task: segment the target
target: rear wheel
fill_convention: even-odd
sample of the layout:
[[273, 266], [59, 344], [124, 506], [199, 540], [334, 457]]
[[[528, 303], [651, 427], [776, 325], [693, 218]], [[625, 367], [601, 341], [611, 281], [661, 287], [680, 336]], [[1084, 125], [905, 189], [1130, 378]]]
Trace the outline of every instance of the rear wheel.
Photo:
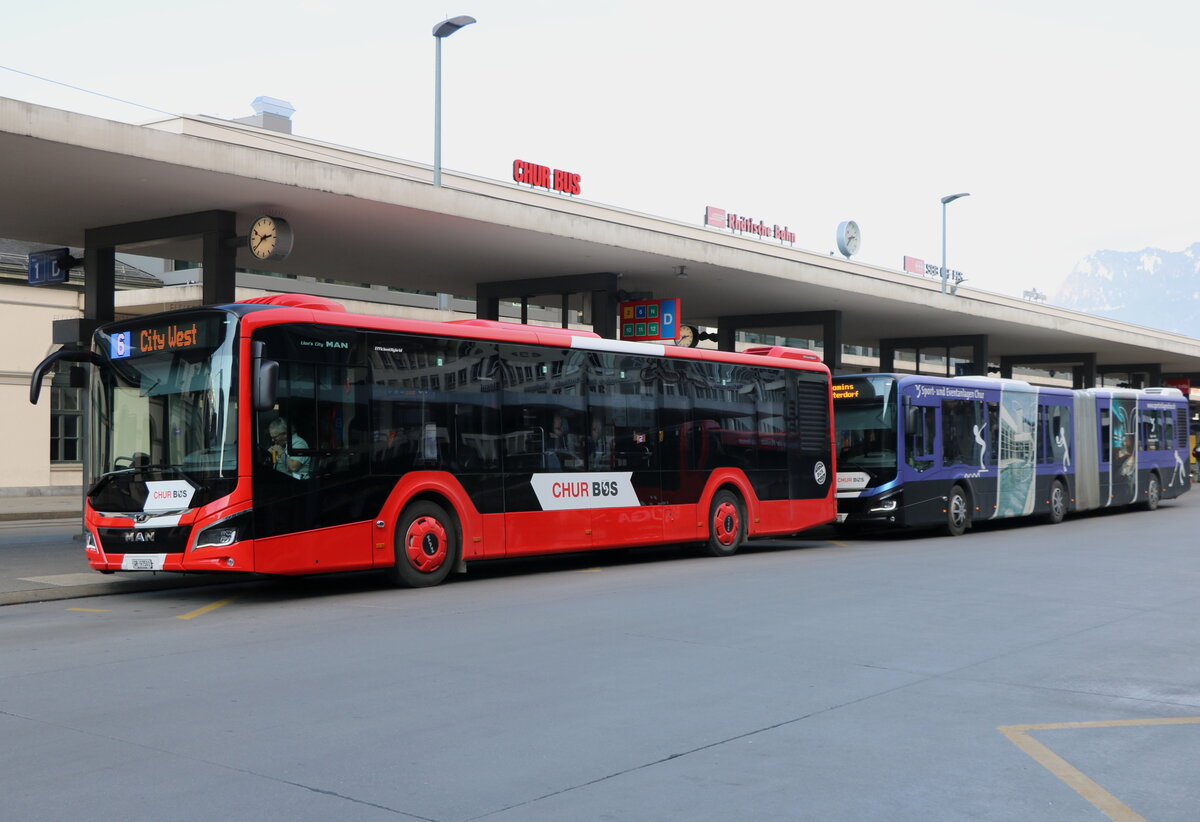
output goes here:
[[961, 487], [956, 485], [952, 489], [947, 499], [945, 531], [949, 536], [960, 536], [967, 530], [970, 524], [970, 513], [968, 500], [966, 494]]
[[708, 519], [709, 537], [704, 546], [705, 553], [712, 556], [729, 556], [735, 554], [745, 538], [745, 526], [744, 515], [740, 499], [729, 490], [720, 490], [714, 496], [710, 505], [710, 511]]
[[1060, 480], [1055, 480], [1052, 486], [1049, 501], [1050, 509], [1043, 519], [1049, 524], [1057, 524], [1063, 521], [1065, 517], [1067, 505], [1065, 488]]
[[458, 561], [460, 548], [458, 530], [455, 522], [442, 506], [429, 501], [418, 501], [407, 506], [402, 513], [395, 532], [395, 563], [389, 575], [395, 584], [410, 587], [428, 587], [442, 583]]
[[1146, 510], [1153, 511], [1158, 507], [1161, 500], [1161, 484], [1157, 474], [1151, 474], [1148, 484], [1146, 493], [1146, 497], [1141, 506]]

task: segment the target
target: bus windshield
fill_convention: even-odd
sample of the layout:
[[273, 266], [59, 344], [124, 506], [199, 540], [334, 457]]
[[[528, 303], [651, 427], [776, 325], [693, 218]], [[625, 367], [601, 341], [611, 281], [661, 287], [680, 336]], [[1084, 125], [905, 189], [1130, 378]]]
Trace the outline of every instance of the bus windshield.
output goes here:
[[237, 433], [234, 320], [220, 311], [161, 317], [150, 324], [134, 322], [110, 325], [96, 334], [96, 350], [106, 363], [93, 371], [91, 387], [92, 425], [89, 441], [90, 468], [95, 481], [89, 493], [96, 508], [113, 511], [142, 510], [145, 501], [145, 481], [185, 479], [200, 494], [190, 502], [195, 506], [222, 488], [226, 493], [237, 474]]
[[894, 478], [897, 464], [896, 406], [894, 381], [889, 380], [885, 383], [876, 378], [843, 379], [839, 378], [834, 387], [836, 432], [838, 447], [837, 463], [839, 471], [862, 471], [871, 474], [876, 483]]

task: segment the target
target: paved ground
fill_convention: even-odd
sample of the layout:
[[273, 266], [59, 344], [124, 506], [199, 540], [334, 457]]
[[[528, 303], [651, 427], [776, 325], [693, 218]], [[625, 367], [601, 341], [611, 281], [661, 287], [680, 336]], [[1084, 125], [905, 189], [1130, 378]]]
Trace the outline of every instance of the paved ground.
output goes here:
[[229, 582], [232, 578], [161, 573], [150, 576], [143, 574], [124, 576], [119, 574], [103, 575], [90, 569], [83, 554], [81, 500], [73, 496], [0, 497], [0, 606], [14, 604], [107, 595], [126, 592], [206, 585], [216, 582]]
[[[478, 564], [467, 576], [428, 590], [398, 591], [368, 574], [218, 586], [0, 607], [0, 819], [36, 822], [72, 819], [208, 819], [477, 822], [815, 820], [834, 822], [1196, 822], [1200, 817], [1200, 639], [1199, 492], [1159, 510], [1073, 517], [1061, 526], [996, 523], [957, 540], [920, 534], [762, 542], [734, 558], [714, 560], [666, 549]], [[45, 522], [3, 530], [0, 544], [24, 564], [45, 544], [61, 545], [72, 526]], [[82, 563], [69, 545], [53, 550]]]

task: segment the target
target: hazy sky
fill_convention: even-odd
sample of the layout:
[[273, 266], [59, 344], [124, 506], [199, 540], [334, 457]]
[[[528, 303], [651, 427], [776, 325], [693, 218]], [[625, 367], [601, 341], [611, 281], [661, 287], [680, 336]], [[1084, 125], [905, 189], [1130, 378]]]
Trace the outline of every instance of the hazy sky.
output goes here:
[[[905, 254], [941, 263], [941, 196], [971, 192], [948, 208], [948, 262], [977, 287], [1014, 295], [1033, 286], [1049, 293], [1080, 259], [1095, 250], [1182, 249], [1200, 240], [1196, 31], [1200, 31], [1200, 3], [1159, 0], [860, 0], [856, 3], [492, 0], [371, 2], [308, 0], [263, 5], [225, 0], [169, 3], [129, 0], [108, 3], [43, 1], [5, 10], [7, 37], [0, 65], [167, 112], [248, 117], [252, 100], [261, 94], [291, 101], [295, 134], [420, 162], [432, 163], [434, 24], [447, 17], [468, 13], [479, 20], [443, 43], [443, 166], [506, 181], [517, 158], [581, 174], [584, 199], [697, 224], [707, 204], [791, 228], [801, 249], [831, 252], [839, 221], [856, 219], [864, 236], [858, 260], [899, 270]], [[0, 70], [0, 95], [129, 122], [160, 119], [151, 112]]]

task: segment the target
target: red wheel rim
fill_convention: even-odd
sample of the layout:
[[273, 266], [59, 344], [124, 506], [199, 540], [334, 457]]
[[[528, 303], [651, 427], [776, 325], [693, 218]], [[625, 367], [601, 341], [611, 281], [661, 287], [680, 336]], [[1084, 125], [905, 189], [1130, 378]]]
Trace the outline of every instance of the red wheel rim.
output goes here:
[[447, 553], [447, 533], [445, 527], [433, 517], [423, 516], [414, 520], [410, 525], [405, 536], [405, 550], [410, 564], [419, 571], [429, 573], [436, 571], [445, 561]]
[[713, 532], [716, 539], [722, 546], [731, 546], [736, 540], [740, 530], [739, 512], [737, 506], [731, 502], [723, 502], [714, 509], [713, 520]]

